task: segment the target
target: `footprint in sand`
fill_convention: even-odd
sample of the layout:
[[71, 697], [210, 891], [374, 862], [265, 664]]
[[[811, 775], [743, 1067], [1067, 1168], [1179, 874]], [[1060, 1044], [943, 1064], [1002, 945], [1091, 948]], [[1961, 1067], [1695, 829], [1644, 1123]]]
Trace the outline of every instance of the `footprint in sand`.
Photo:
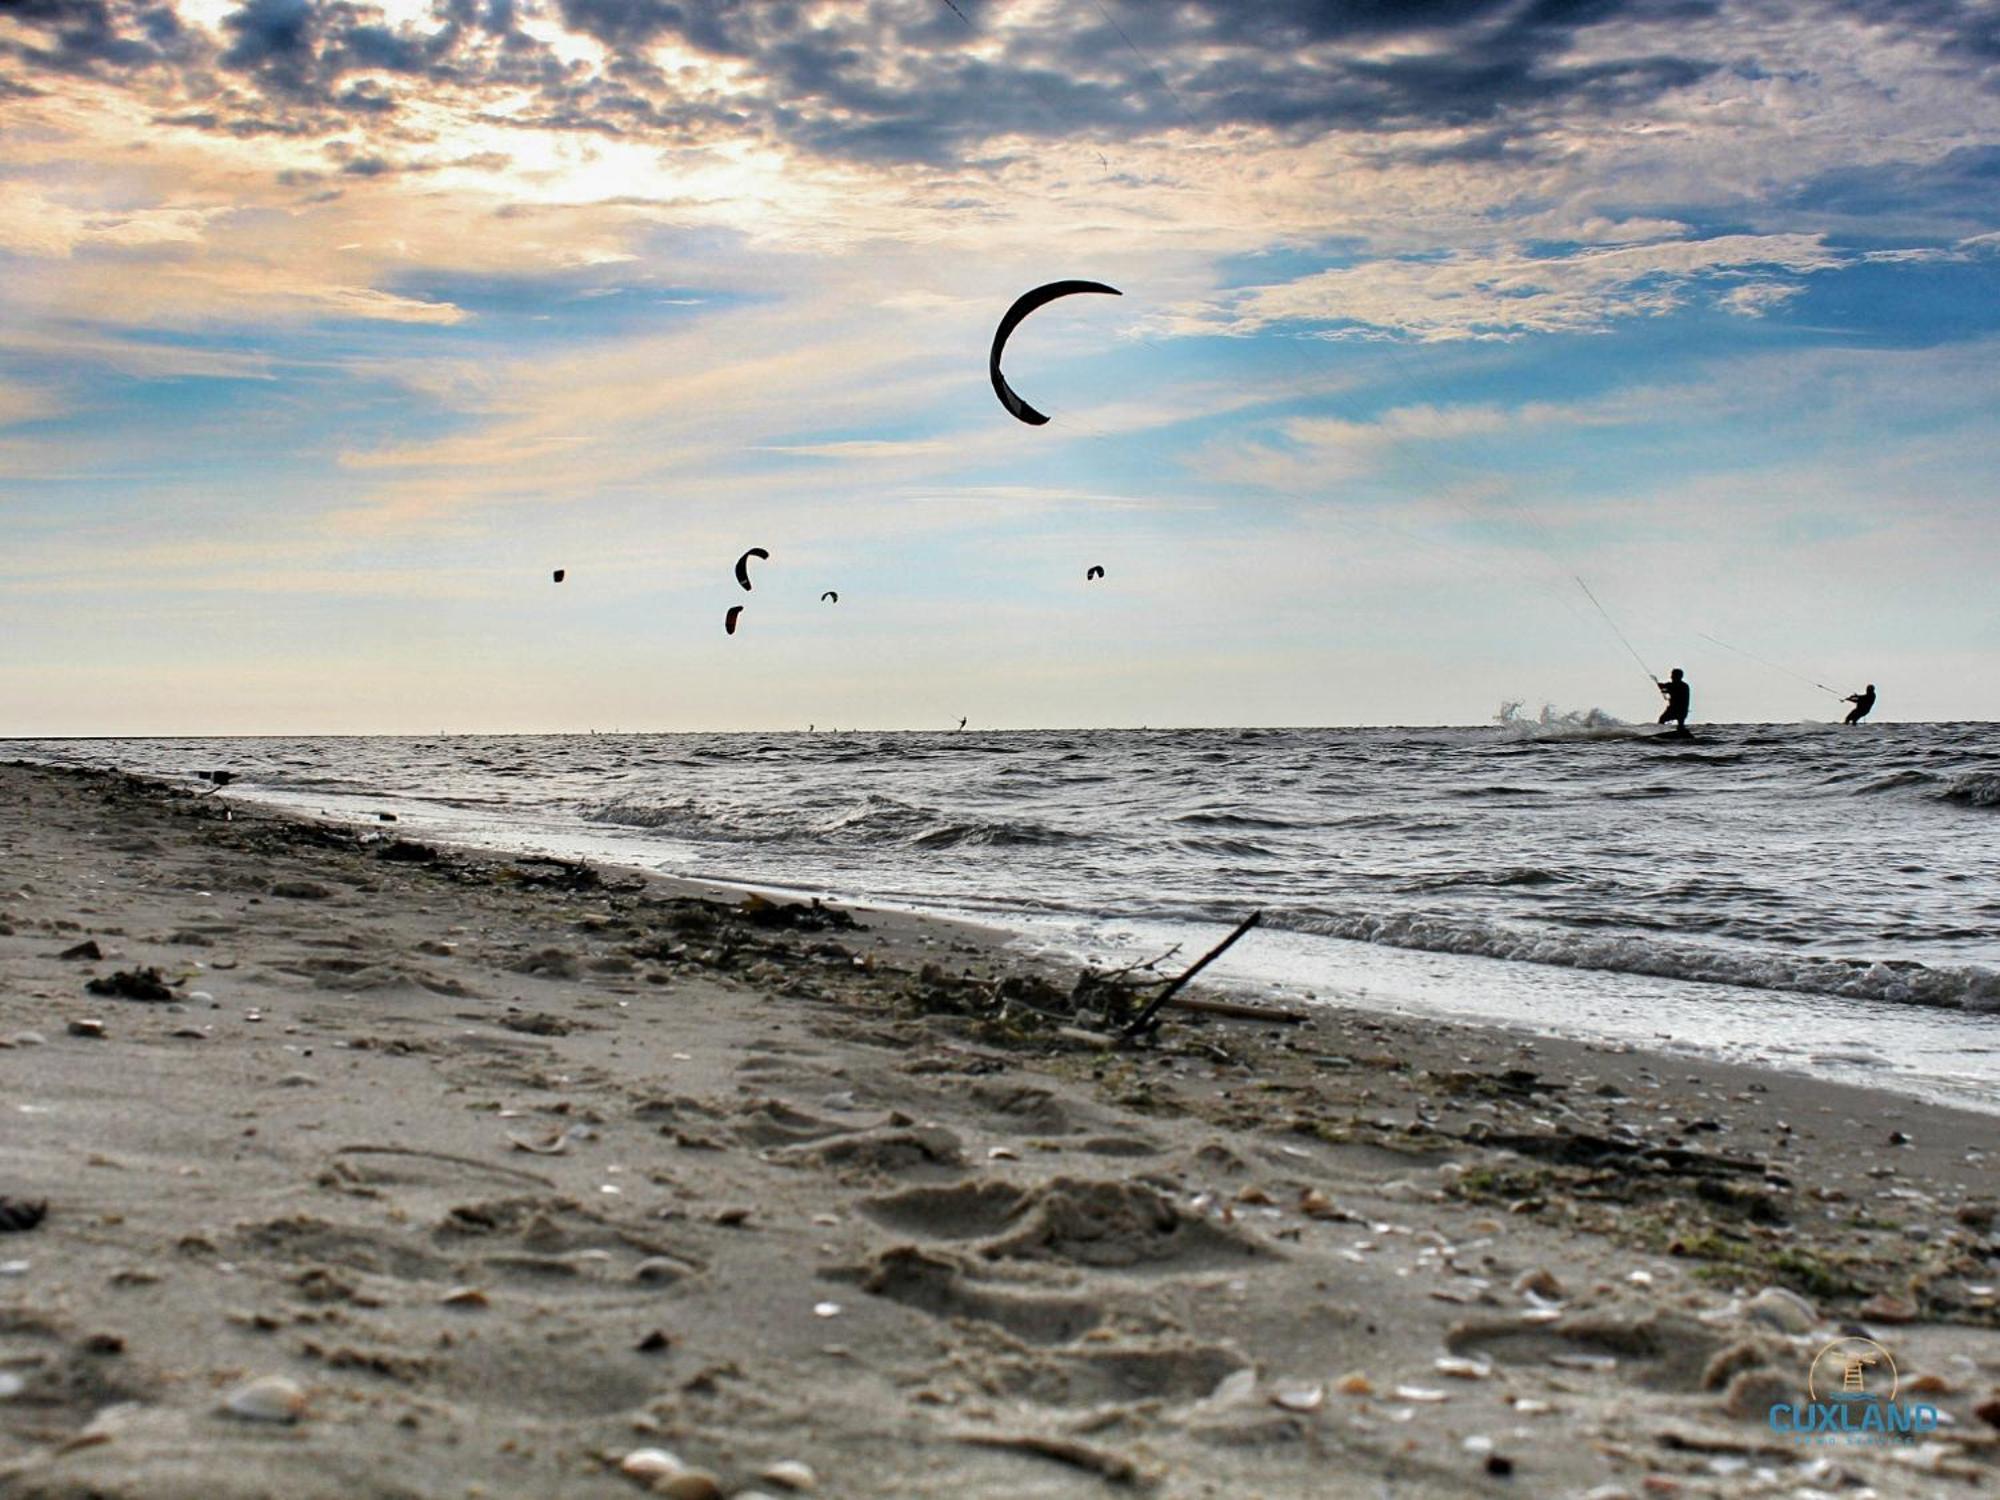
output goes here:
[[1275, 1258], [1278, 1252], [1248, 1233], [1182, 1209], [1173, 1200], [1145, 1184], [1060, 1177], [1035, 1187], [969, 1182], [950, 1187], [919, 1188], [873, 1200], [864, 1206], [871, 1217], [908, 1232], [953, 1240], [978, 1240], [977, 1253], [990, 1260], [1046, 1261], [1096, 1269], [1182, 1271], [1240, 1265], [1253, 1258]]
[[1059, 1344], [1073, 1341], [1103, 1324], [1107, 1309], [1094, 1298], [1035, 1294], [989, 1289], [979, 1284], [962, 1261], [912, 1246], [893, 1247], [848, 1274], [867, 1292], [943, 1319], [965, 1319], [995, 1325], [1023, 1341], [1036, 1344]]

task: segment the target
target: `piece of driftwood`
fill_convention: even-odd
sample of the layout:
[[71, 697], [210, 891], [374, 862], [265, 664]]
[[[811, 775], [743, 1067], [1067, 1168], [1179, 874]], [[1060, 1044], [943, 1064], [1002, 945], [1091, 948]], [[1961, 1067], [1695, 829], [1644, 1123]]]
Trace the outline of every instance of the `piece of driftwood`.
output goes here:
[[1115, 1484], [1135, 1484], [1141, 1480], [1141, 1473], [1134, 1462], [1120, 1454], [1071, 1439], [1030, 1434], [979, 1433], [963, 1432], [956, 1435], [958, 1441], [975, 1446], [1020, 1451], [1051, 1459], [1098, 1475]]
[[1307, 1013], [1295, 1010], [1236, 1002], [1177, 996], [1167, 1002], [1174, 1008], [1228, 1018], [1283, 1023], [1303, 1023], [1311, 1018]]
[[388, 1155], [412, 1157], [448, 1163], [525, 1181], [554, 1190], [558, 1185], [546, 1176], [461, 1155], [429, 1149], [388, 1144], [353, 1144], [335, 1148], [334, 1155]]
[[1184, 987], [1209, 964], [1221, 955], [1261, 920], [1261, 911], [1254, 911], [1230, 933], [1181, 974], [1167, 984], [1125, 1029], [1122, 1034], [1128, 1040], [1137, 1036], [1151, 1026], [1158, 1013]]

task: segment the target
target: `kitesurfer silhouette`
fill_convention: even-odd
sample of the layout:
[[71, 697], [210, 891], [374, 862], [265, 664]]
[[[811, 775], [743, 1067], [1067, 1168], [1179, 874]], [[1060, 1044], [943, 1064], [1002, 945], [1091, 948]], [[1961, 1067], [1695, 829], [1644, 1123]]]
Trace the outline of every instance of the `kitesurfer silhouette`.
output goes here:
[[1847, 724], [1856, 724], [1866, 717], [1876, 702], [1876, 690], [1874, 684], [1868, 684], [1864, 692], [1860, 694], [1848, 695], [1845, 700], [1855, 705], [1843, 721]]
[[1675, 723], [1678, 729], [1684, 732], [1690, 709], [1690, 686], [1684, 677], [1682, 669], [1677, 667], [1671, 670], [1669, 680], [1655, 683], [1666, 700], [1666, 705], [1656, 722], [1663, 725], [1671, 721]]

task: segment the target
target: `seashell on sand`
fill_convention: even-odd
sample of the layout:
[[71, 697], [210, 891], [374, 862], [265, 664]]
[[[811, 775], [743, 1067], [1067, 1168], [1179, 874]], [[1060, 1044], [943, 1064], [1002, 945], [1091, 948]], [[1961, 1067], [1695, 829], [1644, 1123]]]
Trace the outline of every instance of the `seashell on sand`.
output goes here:
[[264, 1376], [240, 1385], [225, 1398], [224, 1407], [230, 1414], [250, 1420], [289, 1423], [298, 1421], [306, 1406], [306, 1392], [295, 1382], [283, 1376]]
[[687, 1467], [677, 1455], [663, 1449], [649, 1447], [636, 1449], [626, 1454], [619, 1462], [620, 1471], [634, 1478], [656, 1481], [683, 1473]]
[[1366, 1375], [1359, 1372], [1354, 1372], [1343, 1376], [1336, 1382], [1335, 1389], [1342, 1394], [1353, 1396], [1365, 1396], [1373, 1394], [1374, 1388], [1372, 1381]]
[[1308, 1413], [1318, 1410], [1324, 1402], [1325, 1390], [1321, 1384], [1283, 1384], [1273, 1391], [1270, 1398], [1273, 1404], [1285, 1410], [1302, 1413]]
[[723, 1490], [717, 1477], [708, 1471], [696, 1468], [689, 1468], [665, 1480], [655, 1481], [653, 1488], [656, 1493], [667, 1496], [672, 1500], [723, 1500]]
[[816, 1489], [818, 1478], [814, 1470], [802, 1461], [789, 1459], [774, 1463], [764, 1469], [759, 1477], [765, 1481], [791, 1491], [804, 1492]]
[[1434, 1367], [1438, 1373], [1455, 1378], [1472, 1380], [1489, 1378], [1493, 1370], [1490, 1365], [1477, 1360], [1448, 1356], [1434, 1359]]

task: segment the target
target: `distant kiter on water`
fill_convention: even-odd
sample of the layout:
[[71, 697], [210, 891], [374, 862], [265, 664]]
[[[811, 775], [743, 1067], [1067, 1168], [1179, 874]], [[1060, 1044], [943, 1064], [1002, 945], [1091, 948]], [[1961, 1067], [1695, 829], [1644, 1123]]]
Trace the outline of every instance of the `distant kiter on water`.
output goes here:
[[1872, 709], [1876, 700], [1876, 690], [1874, 684], [1868, 684], [1863, 693], [1848, 696], [1843, 700], [1855, 705], [1843, 721], [1847, 724], [1856, 724], [1866, 717]]
[[1684, 677], [1682, 669], [1677, 667], [1671, 670], [1669, 680], [1655, 683], [1666, 700], [1666, 705], [1656, 723], [1663, 725], [1671, 721], [1684, 733], [1690, 709], [1690, 686]]

